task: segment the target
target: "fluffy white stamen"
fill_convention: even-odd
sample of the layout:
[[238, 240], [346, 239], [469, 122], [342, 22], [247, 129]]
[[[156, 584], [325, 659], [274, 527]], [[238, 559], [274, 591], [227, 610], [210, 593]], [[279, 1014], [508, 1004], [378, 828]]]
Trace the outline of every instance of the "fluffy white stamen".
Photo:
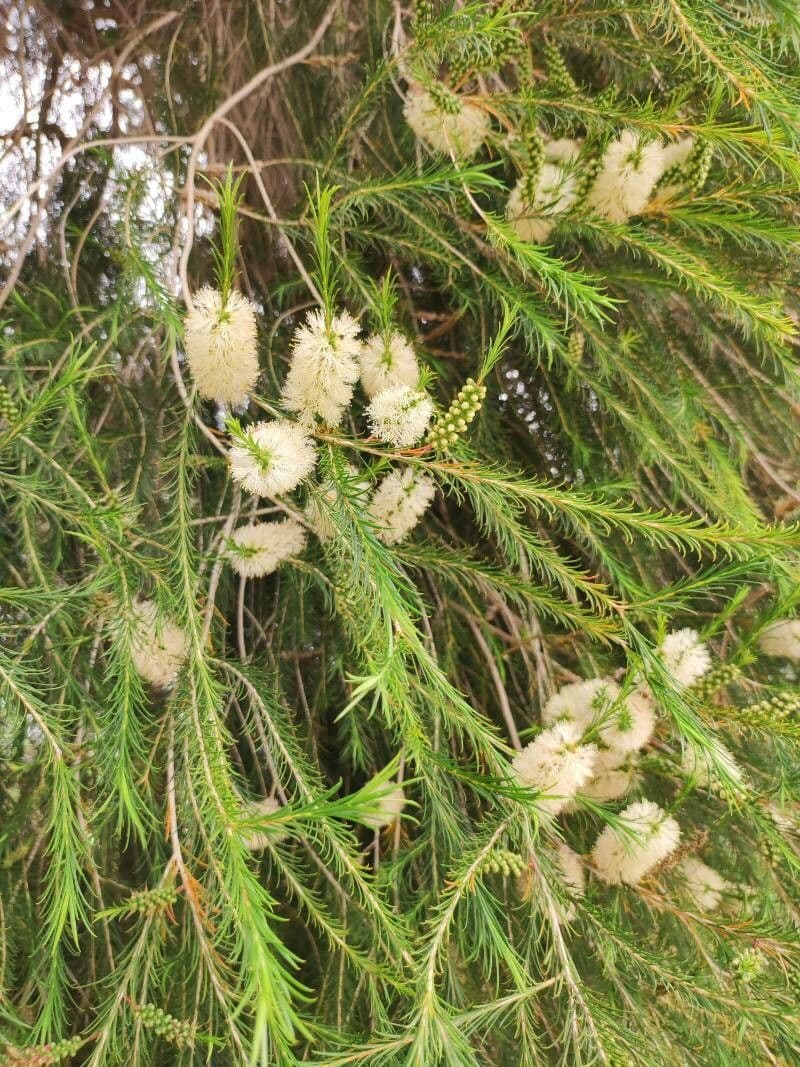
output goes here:
[[187, 364], [201, 396], [233, 406], [243, 405], [255, 385], [259, 374], [255, 308], [247, 298], [234, 290], [230, 293], [223, 309], [221, 292], [205, 286], [193, 298], [193, 305], [185, 320], [184, 339]]
[[537, 805], [548, 814], [557, 814], [592, 777], [597, 746], [580, 744], [582, 731], [572, 723], [560, 722], [545, 730], [512, 759], [512, 769], [521, 784], [534, 787], [546, 795], [537, 801]]
[[706, 645], [700, 641], [697, 631], [690, 628], [683, 628], [667, 635], [662, 644], [660, 652], [666, 670], [680, 686], [691, 686], [705, 675], [711, 668], [711, 655]]
[[[243, 837], [243, 844], [249, 851], [262, 851], [271, 842], [275, 845], [285, 838], [285, 832], [276, 829], [269, 833], [262, 831], [252, 831]], [[281, 806], [278, 800], [273, 797], [267, 797], [259, 801], [253, 802], [248, 805], [248, 817], [253, 818], [273, 815], [279, 811]]]
[[539, 244], [546, 241], [555, 224], [554, 217], [568, 210], [575, 200], [577, 192], [576, 178], [562, 167], [552, 163], [546, 163], [542, 166], [537, 182], [533, 201], [529, 204], [524, 197], [524, 179], [519, 180], [510, 194], [506, 209], [506, 217], [521, 240]]
[[305, 529], [294, 519], [288, 518], [280, 521], [251, 523], [240, 527], [232, 534], [228, 557], [234, 570], [244, 578], [257, 578], [274, 572], [281, 563], [301, 553], [305, 547], [307, 535]]
[[368, 514], [377, 527], [375, 535], [387, 545], [397, 544], [406, 538], [415, 527], [435, 496], [435, 484], [428, 476], [414, 472], [410, 467], [401, 472], [393, 471], [384, 478], [376, 490], [368, 507]]
[[418, 442], [424, 435], [427, 430], [434, 412], [433, 403], [425, 393], [411, 388], [405, 385], [396, 385], [377, 393], [373, 398], [368, 408], [368, 415], [373, 433], [382, 440], [392, 444], [398, 448], [410, 447]]
[[404, 114], [407, 122], [416, 135], [430, 147], [437, 151], [463, 159], [474, 155], [488, 135], [490, 128], [490, 118], [481, 108], [462, 100], [459, 111], [451, 112], [442, 109], [429, 92], [416, 85], [411, 85], [404, 107]]
[[157, 606], [152, 600], [140, 600], [135, 603], [133, 609], [134, 620], [131, 647], [131, 656], [134, 667], [144, 679], [159, 689], [169, 689], [174, 683], [178, 672], [188, 653], [189, 642], [187, 634], [171, 620], [159, 617]]
[[723, 894], [729, 887], [729, 883], [716, 871], [695, 857], [688, 856], [682, 859], [679, 865], [679, 871], [685, 883], [686, 891], [700, 911], [712, 911], [718, 908], [722, 900]]
[[314, 443], [302, 427], [287, 420], [260, 421], [245, 431], [246, 443], [236, 443], [229, 449], [229, 463], [232, 477], [251, 495], [270, 496], [291, 492], [309, 475], [315, 466], [317, 455]]
[[367, 396], [372, 397], [391, 386], [404, 385], [414, 388], [417, 384], [419, 377], [419, 365], [413, 348], [403, 335], [396, 331], [388, 338], [378, 334], [371, 336], [363, 345], [359, 356], [362, 385]]
[[676, 820], [669, 816], [654, 802], [644, 800], [632, 803], [618, 815], [623, 826], [606, 826], [598, 838], [592, 851], [592, 857], [598, 876], [606, 883], [637, 885], [645, 875], [674, 851], [680, 840], [680, 829]]
[[773, 657], [780, 657], [795, 661], [800, 661], [800, 618], [791, 618], [777, 621], [768, 627], [759, 637], [759, 646], [764, 654]]
[[[339, 492], [338, 486], [327, 480], [316, 492], [310, 495], [304, 513], [308, 524], [321, 542], [326, 543], [334, 536], [335, 528], [320, 497], [327, 501], [334, 503], [337, 499]], [[351, 491], [358, 495], [361, 504], [371, 484], [365, 479], [356, 480], [358, 476], [357, 468], [351, 464], [347, 464], [347, 471], [350, 481]]]
[[377, 831], [396, 822], [403, 812], [406, 802], [406, 797], [402, 786], [398, 785], [384, 793], [377, 801], [374, 808], [371, 812], [363, 814], [360, 818], [360, 822], [369, 828]]
[[290, 410], [309, 420], [318, 416], [331, 426], [338, 425], [352, 397], [354, 386], [359, 374], [358, 361], [362, 343], [358, 339], [359, 325], [348, 312], [343, 311], [333, 317], [327, 326], [323, 309], [316, 309], [309, 313], [304, 324], [296, 329], [292, 342], [290, 366], [282, 392], [283, 403]]
[[640, 214], [645, 207], [657, 181], [663, 172], [663, 145], [654, 141], [643, 143], [638, 134], [631, 130], [627, 130], [607, 146], [600, 170], [586, 197], [587, 209], [618, 224], [635, 215]]

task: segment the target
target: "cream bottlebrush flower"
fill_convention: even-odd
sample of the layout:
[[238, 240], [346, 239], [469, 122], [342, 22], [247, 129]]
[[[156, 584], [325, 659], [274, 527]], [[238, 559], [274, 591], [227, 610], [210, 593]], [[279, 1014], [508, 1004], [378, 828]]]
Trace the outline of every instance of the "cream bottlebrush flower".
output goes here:
[[403, 335], [395, 330], [388, 339], [382, 335], [372, 335], [363, 345], [359, 354], [361, 381], [365, 392], [369, 398], [392, 386], [403, 385], [415, 388], [419, 379], [419, 367], [416, 355], [412, 346]]
[[317, 455], [314, 443], [302, 427], [287, 420], [260, 421], [246, 429], [244, 434], [246, 442], [232, 445], [229, 451], [229, 460], [232, 477], [250, 494], [260, 496], [271, 496], [291, 492], [310, 474], [316, 463]]
[[294, 519], [288, 518], [283, 520], [271, 522], [256, 522], [241, 526], [232, 533], [228, 557], [233, 569], [244, 578], [257, 578], [274, 572], [281, 563], [301, 553], [305, 547], [307, 536], [305, 529]]
[[800, 662], [800, 618], [791, 618], [777, 621], [768, 627], [760, 636], [758, 642], [763, 653], [768, 656], [775, 657], [780, 657]]
[[706, 911], [712, 911], [717, 909], [721, 903], [723, 894], [729, 887], [729, 883], [716, 871], [695, 857], [688, 856], [681, 860], [678, 869], [684, 881], [687, 892], [699, 910]]
[[771, 802], [766, 805], [768, 814], [775, 824], [777, 828], [786, 833], [795, 833], [798, 828], [798, 823], [794, 814], [790, 811]]
[[[706, 753], [685, 745], [681, 759], [681, 770], [684, 777], [691, 780], [693, 785], [702, 788], [718, 788], [717, 771], [714, 763]], [[733, 755], [722, 743], [716, 741], [716, 751], [718, 760], [726, 769], [730, 778], [744, 786], [744, 773]]]
[[690, 628], [683, 628], [667, 635], [662, 644], [660, 651], [666, 670], [679, 685], [690, 686], [704, 676], [711, 668], [711, 657], [708, 648], [699, 638], [698, 632]]
[[221, 292], [205, 286], [193, 298], [193, 306], [186, 318], [184, 326], [184, 340], [187, 363], [200, 394], [204, 397], [231, 405], [242, 405], [254, 387], [259, 374], [255, 308], [245, 296], [232, 290], [223, 309]]
[[449, 112], [440, 107], [431, 94], [417, 85], [412, 85], [404, 105], [404, 114], [407, 122], [416, 135], [434, 150], [463, 159], [473, 157], [488, 135], [490, 128], [490, 117], [480, 108], [468, 102], [462, 101], [459, 111]]
[[561, 138], [557, 139], [544, 139], [544, 157], [546, 161], [560, 163], [571, 163], [576, 161], [581, 153], [582, 141], [571, 138]]
[[624, 753], [634, 751], [650, 741], [655, 723], [654, 703], [644, 689], [637, 689], [624, 700], [620, 700], [620, 687], [609, 678], [596, 678], [565, 685], [547, 701], [542, 710], [542, 722], [566, 721], [574, 723], [584, 731], [594, 724], [598, 727], [600, 740], [607, 746], [620, 752], [620, 763], [624, 758]]
[[[335, 529], [324, 508], [315, 495], [311, 495], [305, 507], [304, 514], [309, 526], [322, 543], [329, 541], [334, 535]], [[360, 499], [365, 496], [370, 483], [365, 479], [355, 481], [358, 475], [357, 468], [351, 464], [347, 464], [347, 471], [349, 478], [353, 480], [353, 487]], [[318, 494], [332, 503], [336, 500], [338, 492], [337, 486], [328, 481], [319, 487]]]
[[662, 154], [661, 161], [663, 174], [674, 167], [686, 165], [695, 146], [695, 138], [690, 135], [665, 143], [662, 147]]
[[402, 786], [397, 785], [381, 796], [378, 800], [373, 811], [363, 814], [359, 821], [369, 828], [377, 831], [396, 822], [403, 812], [406, 802], [406, 797]]
[[557, 865], [565, 884], [573, 896], [580, 897], [585, 893], [586, 873], [582, 858], [565, 843], [560, 842], [557, 847]]
[[342, 311], [334, 317], [327, 328], [323, 309], [316, 309], [309, 313], [304, 324], [296, 330], [293, 338], [290, 366], [282, 392], [283, 403], [289, 409], [310, 420], [317, 415], [330, 425], [335, 427], [340, 422], [344, 411], [351, 401], [354, 385], [359, 375], [358, 358], [362, 347], [358, 337], [359, 325], [348, 312]]
[[[564, 843], [560, 842], [556, 847], [554, 859], [556, 871], [564, 884], [568, 897], [579, 898], [585, 896], [586, 874], [584, 865], [580, 856]], [[562, 922], [570, 923], [575, 917], [575, 909], [569, 901], [564, 903], [556, 902], [557, 913]], [[523, 897], [531, 897], [533, 890], [531, 871], [526, 871], [518, 880], [518, 886]]]
[[433, 403], [424, 392], [413, 389], [406, 385], [396, 385], [377, 393], [373, 398], [367, 410], [372, 432], [382, 440], [400, 448], [410, 447], [419, 441], [426, 432], [434, 412]]
[[133, 634], [131, 646], [131, 656], [134, 667], [145, 680], [161, 689], [170, 688], [174, 683], [180, 668], [187, 656], [189, 643], [187, 634], [170, 619], [159, 618], [157, 606], [152, 600], [140, 600], [135, 603], [133, 609]]
[[645, 746], [652, 738], [656, 723], [655, 700], [647, 687], [640, 686], [616, 703], [607, 715], [603, 717], [600, 735], [605, 744], [622, 753], [634, 752]]
[[542, 709], [541, 715], [543, 723], [547, 724], [562, 721], [573, 722], [585, 730], [592, 722], [615, 701], [619, 693], [619, 688], [614, 682], [604, 678], [594, 678], [564, 685], [548, 700]]
[[574, 797], [591, 778], [597, 750], [595, 745], [581, 745], [582, 730], [573, 723], [559, 722], [545, 730], [513, 758], [511, 768], [522, 785], [534, 787], [547, 795], [536, 802], [544, 812], [555, 815]]
[[546, 162], [542, 167], [537, 182], [533, 203], [526, 202], [523, 195], [525, 179], [520, 179], [510, 194], [506, 209], [506, 217], [519, 238], [524, 241], [540, 244], [546, 240], [555, 224], [554, 217], [568, 210], [575, 200], [577, 192], [577, 179], [562, 167]]
[[633, 789], [639, 780], [638, 770], [635, 762], [630, 760], [620, 767], [601, 769], [582, 789], [583, 795], [596, 801], [603, 803], [623, 797]]
[[[675, 141], [667, 142], [663, 147], [662, 166], [660, 179], [666, 176], [668, 172], [678, 167], [683, 168], [688, 163], [695, 146], [695, 139], [691, 136], [687, 136]], [[656, 191], [656, 199], [663, 200], [670, 198], [681, 191], [681, 182], [671, 181], [659, 185]]]
[[427, 475], [417, 473], [410, 467], [401, 472], [393, 471], [384, 478], [376, 490], [368, 507], [368, 514], [377, 527], [376, 536], [388, 546], [401, 542], [415, 527], [435, 496], [435, 484]]
[[600, 170], [587, 195], [585, 202], [587, 209], [616, 223], [625, 222], [629, 217], [639, 214], [645, 207], [657, 181], [663, 172], [663, 146], [657, 142], [643, 143], [638, 134], [631, 130], [625, 130], [619, 138], [609, 144], [603, 157]]
[[674, 851], [680, 840], [680, 829], [678, 823], [653, 802], [645, 800], [632, 803], [618, 815], [623, 826], [606, 826], [598, 838], [592, 851], [592, 858], [598, 875], [605, 883], [637, 885], [649, 871]]
[[[271, 842], [275, 845], [285, 838], [285, 832], [276, 830], [270, 833], [259, 831], [252, 831], [243, 838], [243, 844], [249, 851], [261, 851]], [[254, 819], [260, 816], [270, 816], [275, 814], [280, 810], [281, 806], [277, 799], [273, 797], [268, 797], [248, 805], [248, 818]]]

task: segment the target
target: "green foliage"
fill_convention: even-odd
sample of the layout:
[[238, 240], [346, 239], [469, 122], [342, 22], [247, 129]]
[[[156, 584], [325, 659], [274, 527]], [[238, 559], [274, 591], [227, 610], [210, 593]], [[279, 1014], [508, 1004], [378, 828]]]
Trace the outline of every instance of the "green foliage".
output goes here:
[[[440, 2], [271, 6], [243, 0], [227, 5], [133, 5], [128, 26], [86, 5], [16, 5], [2, 62], [24, 80], [31, 96], [5, 146], [21, 177], [4, 224], [3, 361], [0, 371], [0, 1061], [23, 1067], [354, 1065], [442, 1067], [654, 1064], [697, 1067], [799, 1063], [800, 676], [788, 631], [777, 655], [774, 625], [797, 614], [800, 489], [797, 449], [799, 15], [791, 3], [599, 3]], [[385, 346], [407, 337], [436, 414], [410, 447], [373, 435], [368, 395], [358, 382], [339, 426], [306, 420], [318, 464], [293, 494], [248, 498], [230, 476], [227, 451], [236, 442], [256, 465], [271, 461], [248, 430], [278, 416], [295, 328], [319, 306], [336, 363], [335, 315], [345, 308]], [[581, 791], [555, 816], [545, 807], [554, 792], [511, 771], [515, 751], [545, 735], [548, 699], [565, 684], [595, 677], [620, 686], [580, 735], [603, 752], [609, 725], [630, 723], [633, 694], [652, 700], [653, 734], [609, 772], [631, 777], [622, 794]], [[237, 410], [196, 398], [182, 338], [182, 298], [204, 285], [244, 291], [258, 311], [260, 380]], [[626, 834], [620, 811], [641, 798], [655, 802], [681, 826], [681, 844], [636, 885], [604, 883], [591, 852], [604, 827]], [[603, 216], [592, 195], [616, 138], [637, 135], [636, 166], [651, 145], [678, 153], [623, 221]], [[282, 520], [301, 525], [306, 548], [256, 575], [259, 548], [230, 552], [237, 528]], [[434, 101], [443, 130], [476, 116], [486, 133], [473, 154], [409, 126], [403, 106], [413, 87]], [[686, 685], [663, 649], [666, 636], [689, 626], [714, 658]], [[434, 500], [402, 538], [376, 502], [388, 478], [405, 503], [422, 487]], [[703, 909], [688, 883], [686, 859], [707, 862], [725, 883], [715, 906]], [[172, 679], [153, 682], [172, 625], [181, 638]], [[520, 178], [533, 236], [506, 209]], [[66, 89], [79, 82], [85, 125], [75, 135]], [[563, 185], [543, 204], [540, 182], [555, 167]], [[141, 636], [141, 601], [153, 604], [154, 631]], [[586, 885], [569, 877], [562, 845], [571, 849]]]

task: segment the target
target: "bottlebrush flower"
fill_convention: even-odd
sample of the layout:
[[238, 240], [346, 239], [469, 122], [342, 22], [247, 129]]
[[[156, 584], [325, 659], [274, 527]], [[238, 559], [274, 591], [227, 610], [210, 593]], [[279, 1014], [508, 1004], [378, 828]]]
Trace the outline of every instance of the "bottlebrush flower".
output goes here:
[[273, 573], [282, 562], [301, 553], [305, 547], [307, 536], [305, 529], [294, 519], [289, 518], [272, 522], [256, 522], [241, 526], [232, 534], [228, 557], [234, 570], [244, 578], [256, 578]]
[[387, 545], [399, 543], [413, 530], [435, 496], [435, 484], [427, 475], [417, 473], [409, 467], [401, 472], [393, 471], [384, 478], [376, 490], [368, 507], [368, 513], [376, 526], [376, 536]]
[[316, 309], [309, 313], [304, 324], [296, 330], [292, 342], [290, 368], [282, 391], [283, 404], [289, 409], [310, 420], [316, 415], [332, 426], [338, 425], [345, 409], [351, 401], [354, 385], [359, 375], [358, 358], [362, 347], [358, 337], [359, 325], [348, 312], [343, 311], [333, 317], [328, 327], [323, 309]]
[[416, 85], [412, 85], [404, 105], [404, 115], [413, 132], [430, 147], [437, 151], [463, 159], [473, 157], [491, 130], [489, 116], [479, 107], [454, 97], [454, 110], [447, 110], [440, 105], [429, 92]]
[[555, 224], [554, 216], [561, 214], [571, 207], [577, 195], [577, 184], [575, 176], [567, 172], [564, 168], [552, 163], [544, 163], [539, 173], [532, 202], [526, 202], [524, 195], [525, 177], [519, 180], [510, 194], [506, 209], [506, 217], [519, 238], [524, 241], [540, 244], [546, 241]]
[[656, 724], [655, 702], [650, 690], [641, 685], [623, 698], [617, 700], [608, 713], [603, 716], [600, 737], [606, 745], [622, 753], [636, 752], [651, 740]]
[[684, 628], [667, 634], [659, 650], [667, 671], [679, 685], [690, 686], [704, 676], [711, 668], [711, 657], [707, 646], [700, 641], [697, 631], [690, 628]]
[[645, 207], [657, 181], [663, 172], [664, 149], [660, 143], [653, 141], [644, 144], [638, 134], [631, 130], [627, 130], [607, 146], [599, 171], [587, 195], [585, 202], [587, 209], [616, 223], [625, 222], [629, 217], [639, 214]]
[[[262, 851], [271, 842], [275, 845], [285, 838], [285, 832], [276, 829], [270, 833], [256, 830], [246, 834], [242, 839], [245, 847], [251, 851]], [[254, 819], [260, 816], [270, 816], [276, 814], [282, 806], [275, 797], [267, 797], [259, 801], [253, 802], [248, 805], [248, 818]]]
[[694, 149], [696, 143], [694, 137], [690, 135], [665, 143], [662, 147], [662, 174], [665, 174], [674, 167], [683, 167], [688, 161]]
[[592, 851], [592, 858], [598, 875], [605, 883], [637, 885], [647, 873], [675, 850], [680, 840], [680, 829], [676, 820], [669, 816], [654, 802], [643, 800], [630, 805], [619, 814], [622, 826], [606, 826], [598, 838]]
[[406, 385], [397, 385], [383, 390], [374, 396], [367, 411], [372, 431], [376, 436], [398, 448], [410, 447], [419, 441], [425, 434], [434, 412], [433, 403], [425, 393], [411, 388]]
[[580, 856], [564, 843], [560, 842], [557, 847], [557, 860], [559, 869], [565, 883], [574, 896], [583, 896], [585, 891], [586, 874], [584, 865]]
[[766, 804], [766, 809], [771, 819], [779, 829], [786, 833], [794, 834], [798, 829], [798, 822], [794, 813], [787, 808], [772, 802]]
[[600, 742], [620, 752], [620, 763], [624, 758], [624, 753], [635, 751], [649, 741], [655, 725], [654, 703], [648, 692], [641, 687], [621, 701], [619, 686], [609, 678], [594, 678], [562, 686], [544, 705], [541, 715], [544, 724], [560, 721], [573, 722], [584, 732], [593, 726], [598, 728]]
[[[687, 744], [683, 750], [681, 758], [681, 771], [684, 777], [690, 780], [695, 787], [719, 789], [718, 773], [714, 763], [706, 753], [695, 749]], [[745, 781], [743, 772], [732, 753], [720, 742], [715, 741], [715, 750], [719, 761], [726, 769], [730, 778], [743, 786]]]
[[[582, 793], [587, 797], [602, 803], [621, 798], [631, 791], [637, 783], [639, 776], [635, 760], [628, 758], [622, 766], [600, 768], [596, 765], [597, 772], [590, 782], [583, 786]], [[601, 750], [598, 754], [598, 764], [603, 754]]]
[[771, 625], [760, 635], [758, 643], [765, 655], [773, 657], [780, 657], [800, 662], [800, 618], [791, 618], [777, 621]]
[[695, 857], [688, 856], [681, 860], [678, 869], [684, 880], [687, 892], [699, 910], [706, 911], [716, 910], [721, 903], [723, 894], [729, 887], [729, 883], [716, 871]]
[[317, 455], [313, 442], [302, 427], [287, 420], [260, 421], [244, 430], [244, 440], [231, 446], [229, 453], [229, 460], [232, 477], [251, 495], [267, 496], [278, 495], [292, 491], [309, 475], [315, 466]]
[[378, 798], [374, 808], [371, 812], [362, 814], [359, 821], [370, 829], [379, 830], [394, 823], [401, 815], [407, 802], [402, 786], [397, 785]]
[[[317, 497], [321, 496], [331, 502], [335, 501], [339, 492], [338, 486], [327, 480], [316, 492], [310, 495], [304, 511], [305, 519], [322, 544], [328, 541], [334, 536], [335, 528], [329, 517], [326, 510]], [[360, 499], [364, 497], [369, 487], [369, 482], [365, 479], [358, 479], [358, 469], [351, 464], [347, 464], [347, 471], [353, 493], [357, 494]]]
[[159, 689], [169, 689], [174, 683], [179, 670], [187, 656], [189, 641], [185, 632], [171, 620], [159, 617], [157, 606], [152, 600], [140, 600], [135, 603], [133, 609], [133, 635], [131, 645], [131, 656], [134, 667], [144, 679]]
[[419, 379], [419, 366], [413, 347], [403, 335], [395, 330], [388, 339], [380, 334], [372, 335], [363, 345], [359, 354], [361, 382], [367, 396], [372, 397], [391, 386], [404, 385], [414, 388], [417, 384]]
[[545, 703], [541, 713], [542, 722], [546, 724], [562, 721], [574, 722], [584, 730], [597, 718], [598, 714], [607, 709], [616, 698], [620, 690], [613, 681], [603, 678], [593, 678], [564, 685]]
[[[570, 897], [579, 898], [585, 896], [586, 873], [583, 861], [580, 856], [564, 843], [560, 842], [556, 849], [556, 865]], [[575, 908], [569, 904], [561, 908], [563, 921], [570, 922], [575, 918]]]
[[581, 153], [582, 141], [567, 137], [555, 139], [549, 139], [545, 138], [543, 147], [544, 157], [548, 162], [565, 163], [571, 163], [576, 161]]
[[230, 292], [223, 308], [221, 292], [210, 287], [203, 287], [193, 298], [193, 306], [186, 318], [184, 326], [184, 340], [187, 364], [201, 396], [231, 405], [242, 405], [254, 387], [259, 374], [255, 308], [247, 298], [235, 291]]
[[550, 814], [557, 814], [591, 778], [597, 750], [595, 745], [581, 745], [582, 730], [573, 723], [561, 722], [545, 730], [512, 759], [512, 769], [521, 784], [533, 787], [548, 795], [536, 801], [539, 807]]

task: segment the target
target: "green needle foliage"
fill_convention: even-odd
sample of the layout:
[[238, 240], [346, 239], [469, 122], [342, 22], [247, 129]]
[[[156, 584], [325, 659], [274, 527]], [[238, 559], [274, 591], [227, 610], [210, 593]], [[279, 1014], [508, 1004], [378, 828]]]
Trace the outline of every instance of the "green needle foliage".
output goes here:
[[12, 3], [5, 7], [0, 60], [12, 128], [2, 135], [2, 360], [0, 390], [0, 1062], [18, 1067], [290, 1067], [475, 1067], [800, 1065], [800, 465], [797, 454], [800, 209], [800, 9], [781, 0], [734, 3], [471, 0], [192, 3]]

